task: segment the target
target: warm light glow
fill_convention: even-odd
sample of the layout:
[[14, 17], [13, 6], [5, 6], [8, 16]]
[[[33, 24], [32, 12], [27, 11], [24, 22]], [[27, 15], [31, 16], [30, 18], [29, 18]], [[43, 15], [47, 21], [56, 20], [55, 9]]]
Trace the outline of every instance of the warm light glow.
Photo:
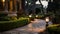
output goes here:
[[38, 17], [38, 15], [35, 16]]
[[5, 0], [1, 0], [4, 2], [5, 2]]
[[49, 17], [46, 17], [46, 22], [49, 22]]
[[29, 15], [29, 17], [32, 17], [32, 15]]

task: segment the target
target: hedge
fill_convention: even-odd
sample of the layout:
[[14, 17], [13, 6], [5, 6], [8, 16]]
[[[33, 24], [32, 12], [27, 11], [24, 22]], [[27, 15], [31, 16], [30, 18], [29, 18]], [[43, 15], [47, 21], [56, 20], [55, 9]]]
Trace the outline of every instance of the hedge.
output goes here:
[[49, 34], [60, 34], [60, 25], [52, 27], [47, 28], [49, 29], [47, 30], [51, 33]]
[[5, 13], [0, 13], [0, 21], [9, 21], [9, 17], [7, 15], [9, 14]]
[[9, 30], [19, 27], [23, 26], [27, 24], [28, 24], [28, 19], [19, 19], [21, 20], [9, 21], [2, 21], [4, 22], [0, 21], [0, 32]]

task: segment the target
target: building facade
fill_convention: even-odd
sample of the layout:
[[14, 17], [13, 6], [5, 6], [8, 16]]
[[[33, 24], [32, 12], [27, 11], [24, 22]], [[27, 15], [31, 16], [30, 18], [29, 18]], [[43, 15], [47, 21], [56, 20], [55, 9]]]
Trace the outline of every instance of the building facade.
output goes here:
[[[59, 0], [0, 0], [0, 10], [7, 12], [8, 12], [9, 16], [11, 14], [15, 15], [14, 14], [17, 16], [16, 14], [21, 14], [25, 13], [28, 14], [31, 9], [33, 14], [34, 12], [35, 14], [35, 12], [34, 5], [35, 7], [36, 8], [40, 7], [40, 8], [42, 7], [38, 6], [40, 5], [39, 2], [42, 3], [39, 1], [46, 1], [50, 2], [59, 3]], [[38, 5], [37, 5], [37, 4], [38, 4]]]

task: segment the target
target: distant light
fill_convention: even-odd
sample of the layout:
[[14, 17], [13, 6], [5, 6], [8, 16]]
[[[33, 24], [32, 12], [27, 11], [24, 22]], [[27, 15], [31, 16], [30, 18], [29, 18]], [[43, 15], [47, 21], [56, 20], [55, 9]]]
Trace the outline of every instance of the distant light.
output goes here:
[[27, 1], [24, 2], [27, 3]]
[[30, 2], [29, 5], [31, 4]]
[[32, 15], [29, 15], [29, 17], [32, 17]]
[[2, 0], [2, 2], [5, 2], [5, 0]]
[[36, 2], [35, 4], [40, 4], [39, 0], [37, 1]]
[[35, 16], [38, 17], [38, 15]]
[[46, 22], [49, 22], [49, 17], [46, 17]]

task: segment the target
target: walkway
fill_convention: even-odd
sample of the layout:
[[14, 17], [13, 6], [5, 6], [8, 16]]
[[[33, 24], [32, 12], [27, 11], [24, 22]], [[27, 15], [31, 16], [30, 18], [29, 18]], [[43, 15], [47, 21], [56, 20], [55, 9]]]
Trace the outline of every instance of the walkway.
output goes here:
[[[1, 32], [0, 34], [38, 34], [37, 30], [38, 32], [39, 30], [39, 29], [32, 28], [36, 26], [33, 26], [31, 28], [31, 24], [33, 23], [31, 23], [27, 25], [19, 28], [13, 29], [9, 31]], [[42, 29], [40, 29], [40, 31], [44, 30], [44, 26]], [[44, 34], [49, 33], [45, 31], [45, 32], [42, 33]], [[35, 25], [37, 24], [35, 20]], [[41, 22], [43, 22], [42, 19]], [[40, 23], [39, 25], [41, 26]], [[34, 22], [33, 20], [32, 22]], [[38, 26], [36, 27], [38, 28]], [[44, 25], [44, 24], [43, 23], [43, 25]]]

